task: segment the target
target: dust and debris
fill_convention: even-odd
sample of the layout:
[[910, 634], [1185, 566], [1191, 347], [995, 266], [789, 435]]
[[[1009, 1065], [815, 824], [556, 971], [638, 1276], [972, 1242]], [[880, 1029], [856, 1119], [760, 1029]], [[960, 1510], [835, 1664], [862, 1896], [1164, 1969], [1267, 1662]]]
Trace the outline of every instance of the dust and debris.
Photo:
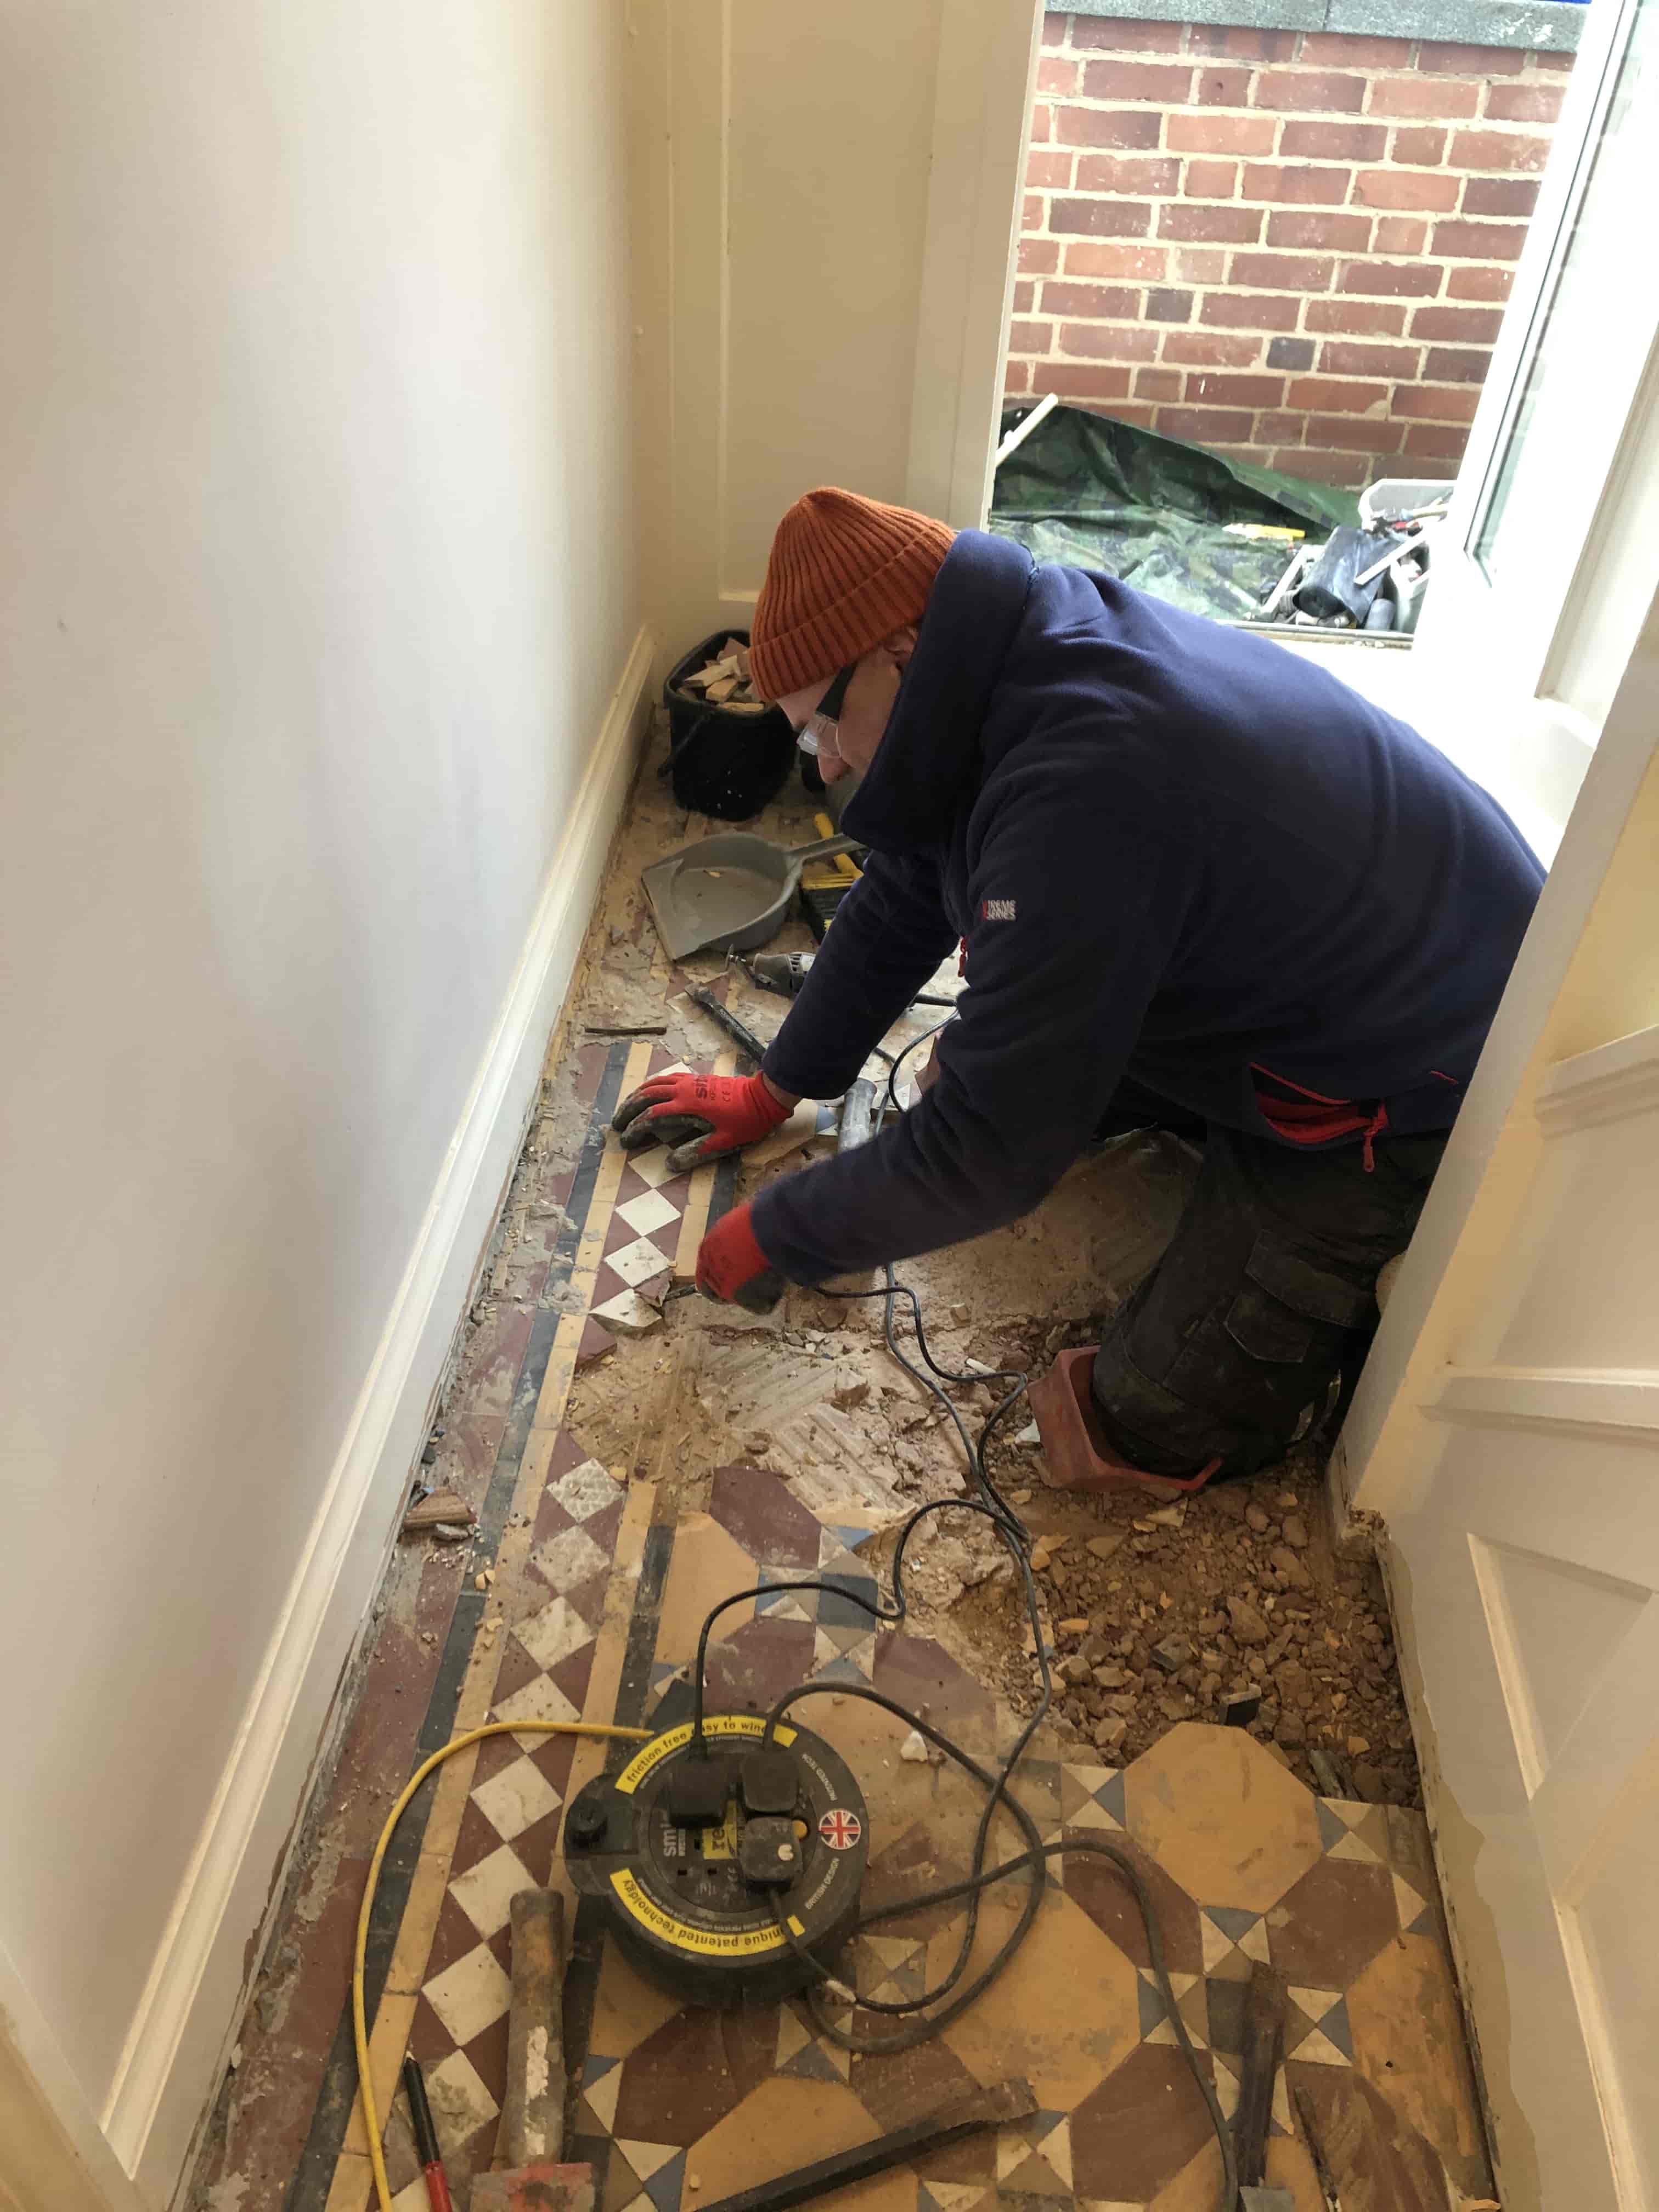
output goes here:
[[[1141, 1514], [1131, 1495], [1091, 1499], [1039, 1490], [1024, 1516], [1036, 1538], [1032, 1559], [1056, 1656], [1056, 1717], [1061, 1737], [1133, 1759], [1180, 1720], [1225, 1721], [1242, 1698], [1260, 1698], [1249, 1728], [1317, 1790], [1336, 1771], [1342, 1795], [1401, 1805], [1420, 1804], [1420, 1786], [1379, 1573], [1374, 1561], [1342, 1555], [1325, 1535], [1321, 1468], [1305, 1454], [1255, 1483], [1225, 1485], [1182, 1501], [1176, 1521], [1167, 1510]], [[976, 1652], [981, 1674], [1000, 1656], [1000, 1686], [1018, 1711], [1034, 1704], [1029, 1640], [1017, 1587], [995, 1583], [969, 1595], [933, 1630], [963, 1658]], [[1292, 1522], [1303, 1543], [1285, 1540]]]
[[[1179, 1515], [1137, 1501], [1075, 1499], [1043, 1487], [1036, 1428], [1013, 1414], [989, 1449], [992, 1476], [1032, 1528], [1043, 1636], [1057, 1662], [1054, 1720], [1034, 1747], [1043, 1759], [1082, 1742], [1123, 1764], [1179, 1719], [1250, 1713], [1249, 1729], [1317, 1786], [1404, 1804], [1419, 1801], [1381, 1580], [1368, 1553], [1340, 1553], [1325, 1529], [1318, 1469], [1310, 1460], [1191, 1500]], [[681, 1516], [706, 1505], [714, 1469], [735, 1462], [771, 1471], [823, 1518], [870, 1526], [863, 1555], [878, 1574], [890, 1566], [899, 1523], [919, 1504], [965, 1495], [966, 1460], [952, 1420], [884, 1347], [883, 1302], [794, 1290], [775, 1316], [757, 1317], [694, 1297], [638, 1306], [641, 1329], [574, 1380], [566, 1418], [585, 1457], [562, 1481], [580, 1510], [596, 1510], [632, 1480], [664, 1485], [658, 1513]], [[483, 1256], [422, 1442], [436, 1442], [428, 1481], [481, 1509], [489, 1472], [447, 1408], [491, 1364], [503, 1324], [531, 1311], [583, 1312], [586, 1297], [556, 1279], [577, 1232], [563, 1200], [591, 1127], [576, 1054], [563, 1046], [586, 1025], [657, 1029], [669, 1057], [706, 1061], [717, 1041], [680, 992], [688, 981], [709, 985], [763, 1038], [775, 1034], [787, 1008], [713, 953], [669, 968], [660, 959], [638, 877], [651, 859], [719, 825], [684, 815], [647, 768], [617, 845], [494, 1238]], [[1091, 1342], [1164, 1249], [1197, 1173], [1194, 1153], [1172, 1138], [1141, 1133], [1091, 1152], [1032, 1216], [986, 1237], [902, 1265], [940, 1365], [971, 1376], [948, 1389], [972, 1432], [1007, 1389], [1004, 1371], [1041, 1372], [1064, 1346]], [[390, 1798], [331, 1794], [326, 1759], [240, 2033], [242, 2063], [226, 2076], [189, 2200], [192, 2212], [246, 2212], [281, 2185], [262, 2164], [258, 2114], [276, 2081], [320, 2069], [326, 2052], [300, 2052], [289, 2019], [305, 1958]], [[1004, 1741], [1035, 1699], [1034, 1647], [1011, 1550], [981, 1515], [939, 1513], [920, 1524], [904, 1554], [912, 1629], [937, 1638], [993, 1694]], [[451, 1522], [397, 1547], [339, 1709], [349, 1717], [364, 1669], [387, 1638], [411, 1705], [438, 1662], [437, 1594], [490, 1583], [471, 1566], [471, 1528]], [[742, 1170], [742, 1196], [832, 1152], [834, 1137], [817, 1135], [783, 1158]], [[763, 826], [787, 843], [811, 838], [818, 802], [793, 787]], [[890, 1785], [933, 1790], [941, 1778], [894, 1735]], [[894, 1050], [935, 1026], [937, 1012], [918, 1007], [886, 1040]], [[825, 1726], [869, 1729], [869, 1708], [851, 1702]], [[805, 925], [792, 921], [773, 949], [810, 951]], [[492, 1597], [481, 1632], [487, 1649], [499, 1639], [503, 1609]], [[976, 1795], [963, 1790], [963, 1836], [979, 1817]], [[949, 963], [932, 988], [959, 988]]]

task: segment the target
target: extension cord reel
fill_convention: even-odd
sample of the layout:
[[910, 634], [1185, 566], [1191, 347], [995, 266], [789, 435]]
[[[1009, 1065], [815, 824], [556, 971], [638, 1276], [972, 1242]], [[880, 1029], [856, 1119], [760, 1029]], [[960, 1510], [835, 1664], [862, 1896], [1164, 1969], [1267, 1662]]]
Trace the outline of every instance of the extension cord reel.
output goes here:
[[571, 1802], [564, 1828], [565, 1860], [576, 1894], [601, 1901], [620, 1948], [652, 1978], [696, 2002], [715, 2006], [784, 1996], [818, 1981], [845, 1943], [855, 1922], [870, 1840], [864, 1799], [847, 1765], [821, 1736], [781, 1722], [764, 1747], [765, 1719], [753, 1713], [707, 1714], [698, 1748], [693, 1721], [664, 1731], [641, 1747], [618, 1774], [590, 1781]]

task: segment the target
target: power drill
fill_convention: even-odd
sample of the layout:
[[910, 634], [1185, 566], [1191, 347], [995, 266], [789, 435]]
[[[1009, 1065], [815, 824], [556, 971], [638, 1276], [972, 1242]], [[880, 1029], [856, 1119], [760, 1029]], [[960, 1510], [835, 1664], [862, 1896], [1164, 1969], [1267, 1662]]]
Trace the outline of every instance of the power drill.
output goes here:
[[[810, 953], [764, 953], [749, 960], [732, 955], [756, 986], [791, 1000], [800, 992], [816, 956]], [[949, 996], [921, 993], [910, 1002], [914, 1006], [953, 1008], [957, 1001]]]
[[739, 963], [757, 987], [787, 998], [794, 998], [802, 988], [813, 960], [811, 953], [763, 953], [752, 959]]

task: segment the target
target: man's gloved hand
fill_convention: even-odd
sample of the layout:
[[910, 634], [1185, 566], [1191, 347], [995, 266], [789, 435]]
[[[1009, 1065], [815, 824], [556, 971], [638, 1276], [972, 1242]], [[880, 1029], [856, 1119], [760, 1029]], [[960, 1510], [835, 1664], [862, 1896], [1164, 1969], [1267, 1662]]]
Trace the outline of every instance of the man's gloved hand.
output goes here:
[[755, 1237], [750, 1220], [750, 1206], [745, 1202], [726, 1212], [704, 1237], [697, 1253], [696, 1279], [698, 1289], [710, 1297], [739, 1304], [752, 1312], [767, 1313], [777, 1304], [786, 1287], [785, 1279], [772, 1266]]
[[793, 1108], [779, 1100], [759, 1074], [739, 1079], [683, 1073], [653, 1076], [620, 1102], [611, 1123], [624, 1148], [632, 1151], [659, 1140], [671, 1147], [667, 1164], [677, 1173], [712, 1162], [759, 1141], [787, 1119]]

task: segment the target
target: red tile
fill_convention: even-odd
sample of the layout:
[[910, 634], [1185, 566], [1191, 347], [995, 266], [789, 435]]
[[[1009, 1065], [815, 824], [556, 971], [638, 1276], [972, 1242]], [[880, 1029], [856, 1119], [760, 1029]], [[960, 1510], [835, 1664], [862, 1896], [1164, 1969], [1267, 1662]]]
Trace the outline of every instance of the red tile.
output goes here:
[[516, 1638], [509, 1632], [502, 1637], [503, 1648], [493, 1702], [498, 1705], [541, 1675], [542, 1670]]
[[564, 1592], [567, 1603], [596, 1633], [603, 1620], [610, 1578], [609, 1566], [586, 1581]]
[[687, 2009], [667, 2022], [624, 2060], [614, 2121], [617, 2137], [690, 2145], [708, 2131], [771, 2073], [778, 2033], [778, 2008], [769, 2005], [713, 2014], [700, 2009]]
[[561, 1805], [531, 1825], [512, 1839], [512, 1847], [536, 1885], [551, 1886], [554, 1868], [559, 1856], [564, 1811]]
[[[1152, 1962], [1141, 1917], [1133, 1893], [1120, 1872], [1103, 1856], [1080, 1850], [1064, 1859], [1064, 1887], [1067, 1893], [1135, 1965], [1150, 1970]], [[1200, 1912], [1195, 1902], [1127, 1834], [1113, 1834], [1105, 1838], [1131, 1859], [1149, 1890], [1170, 1972], [1200, 1975], [1204, 1970]], [[1090, 1830], [1073, 1832], [1086, 1837]]]
[[765, 1711], [787, 1692], [807, 1679], [815, 1667], [815, 1635], [811, 1624], [766, 1616], [747, 1623], [731, 1638], [712, 1646], [708, 1656], [708, 1696], [711, 1710]]
[[617, 1337], [601, 1323], [590, 1318], [585, 1321], [577, 1347], [574, 1364], [577, 1372], [591, 1369], [615, 1352]]
[[570, 1702], [579, 1714], [583, 1711], [596, 1653], [596, 1644], [590, 1640], [550, 1671], [549, 1678]]
[[[1209, 2112], [1198, 2094], [1186, 2057], [1176, 2048], [1142, 2043], [1073, 2111], [1071, 2122], [1073, 2179], [1078, 2195], [1121, 2203], [1146, 2203], [1183, 2169], [1213, 2134]], [[1207, 2051], [1200, 2055], [1207, 2074], [1214, 2071]]]
[[604, 1075], [608, 1058], [608, 1047], [603, 1042], [595, 1042], [580, 1048], [575, 1057], [574, 1096], [584, 1103], [590, 1103], [596, 1096]]
[[507, 1735], [487, 1739], [477, 1747], [475, 1754], [473, 1789], [515, 1763], [524, 1755], [514, 1739]]
[[1399, 1932], [1391, 1875], [1382, 1865], [1327, 1857], [1311, 1868], [1267, 1916], [1272, 1962], [1293, 1984], [1324, 1989], [1345, 1989]]
[[712, 1480], [711, 1515], [756, 1561], [769, 1565], [815, 1568], [818, 1563], [823, 1532], [822, 1523], [792, 1494], [775, 1474], [739, 1465], [717, 1468]]
[[592, 1540], [608, 1558], [613, 1557], [625, 1509], [625, 1503], [620, 1499], [615, 1505], [606, 1507], [592, 1516], [581, 1524]]
[[619, 1212], [614, 1211], [604, 1241], [603, 1252], [608, 1255], [636, 1241], [641, 1232], [629, 1223]]
[[[423, 1989], [450, 1966], [477, 1948], [480, 1940], [478, 1931], [453, 1894], [447, 1892], [440, 1911], [427, 1963], [420, 1979]], [[458, 1850], [455, 1869], [459, 1873], [489, 1853], [476, 1847], [464, 1866]], [[475, 1808], [469, 1808], [469, 1814], [480, 1826], [488, 1827]], [[499, 1848], [500, 1839], [489, 1830], [489, 1849]]]
[[417, 1997], [410, 2027], [408, 2047], [424, 2067], [434, 2066], [455, 2050], [455, 2042], [423, 1994]]
[[[532, 1534], [533, 1545], [538, 1545], [576, 1525], [569, 1514], [544, 1488], [537, 1505], [535, 1520]], [[549, 1481], [556, 1480], [556, 1476], [550, 1475]], [[568, 1474], [569, 1468], [559, 1470]]]
[[542, 1737], [528, 1754], [551, 1786], [564, 1798], [568, 1793], [568, 1786], [579, 1740], [568, 1735]]
[[[507, 2077], [509, 2020], [505, 2012], [490, 2027], [480, 2032], [464, 2047], [465, 2054], [498, 2106], [504, 2101]], [[487, 2171], [494, 2153], [496, 2128], [492, 2122], [470, 2141], [483, 2145], [482, 2168]], [[447, 2170], [452, 2163], [447, 2153]], [[453, 2185], [455, 2175], [448, 2174]]]
[[938, 1643], [929, 1638], [899, 1634], [878, 1639], [872, 1685], [912, 1711], [926, 1704], [933, 1725], [961, 1740], [968, 1749], [988, 1741], [995, 1726], [991, 1698]]

